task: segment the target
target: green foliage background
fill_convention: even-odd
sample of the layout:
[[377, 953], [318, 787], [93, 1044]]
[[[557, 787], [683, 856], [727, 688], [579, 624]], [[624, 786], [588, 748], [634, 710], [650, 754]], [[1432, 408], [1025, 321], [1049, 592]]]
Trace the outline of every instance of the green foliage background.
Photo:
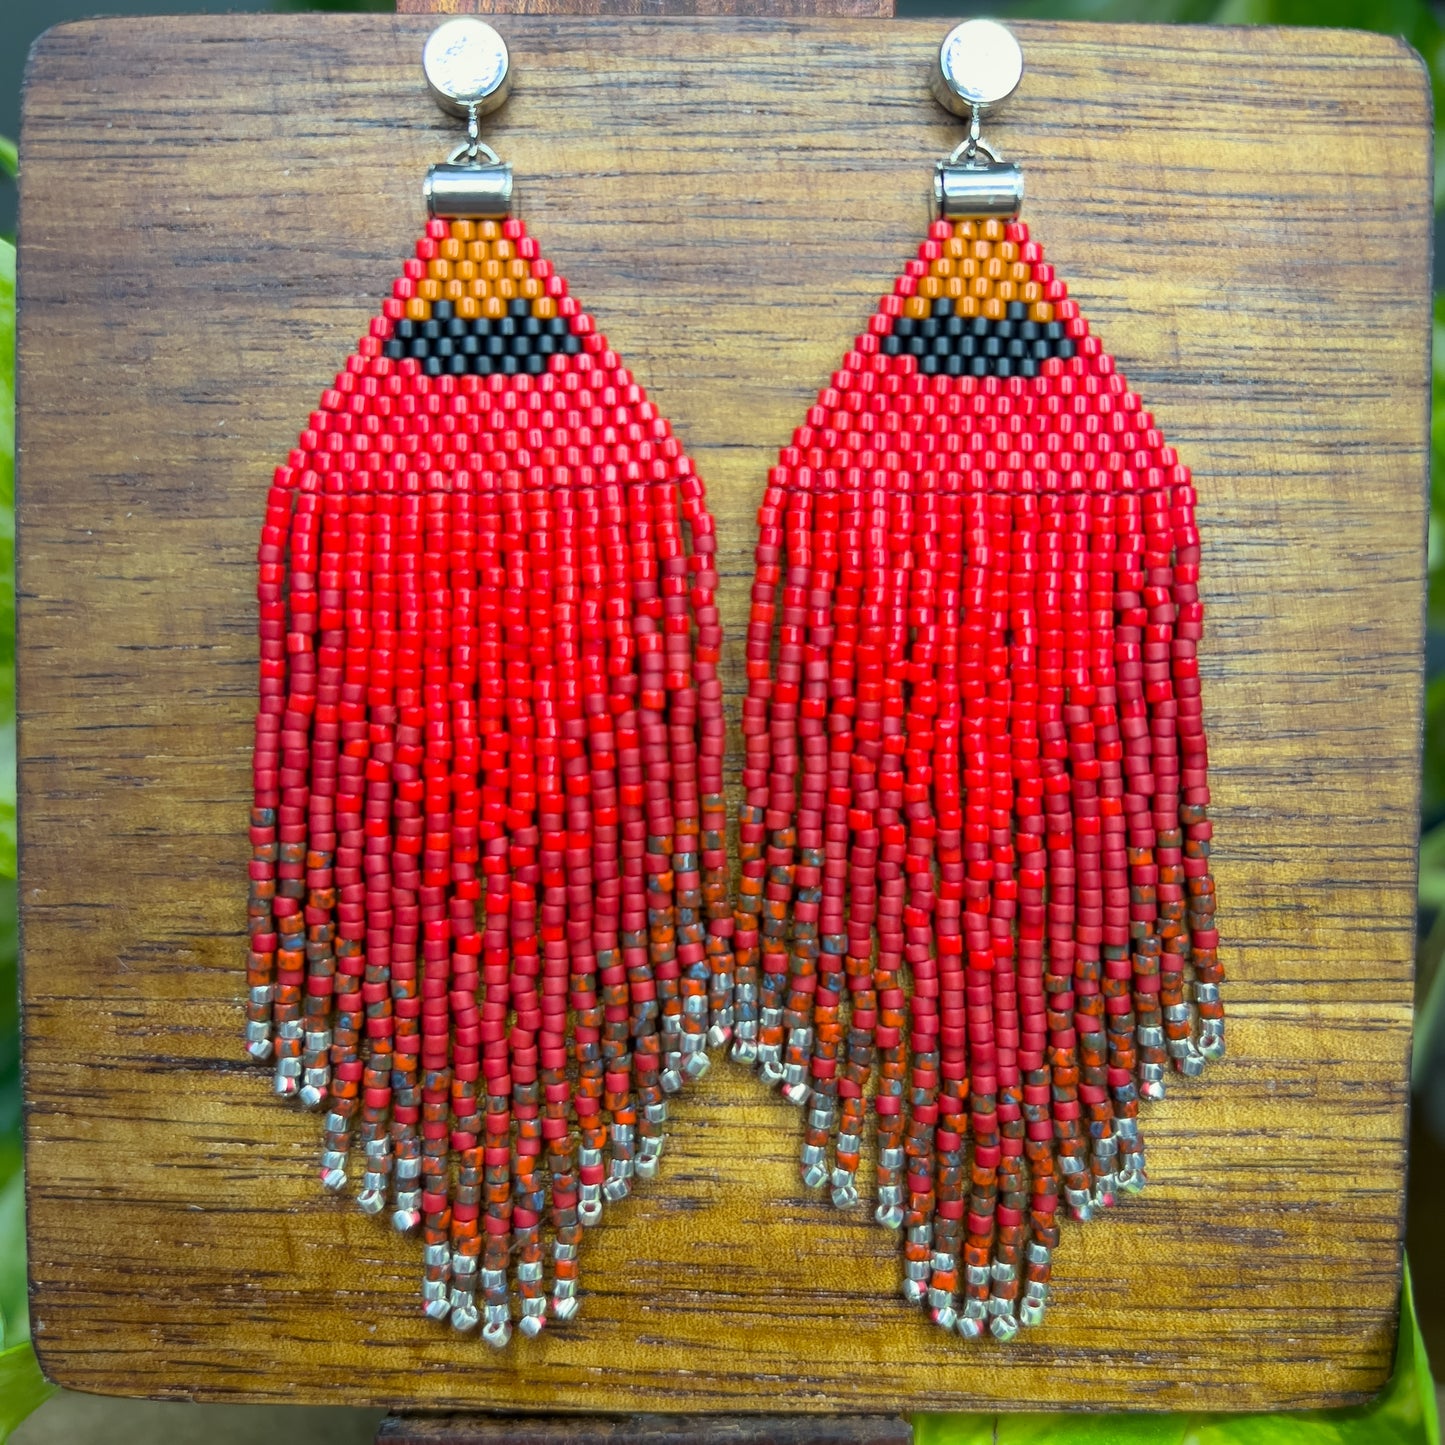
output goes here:
[[[21, 1136], [16, 904], [14, 649], [14, 246], [0, 237], [0, 1441], [53, 1391], [40, 1376], [28, 1339]], [[917, 1445], [1266, 1445], [1439, 1445], [1435, 1392], [1416, 1318], [1407, 1270], [1394, 1377], [1371, 1405], [1338, 1411], [1250, 1415], [925, 1415], [914, 1418]], [[1435, 9], [1423, 0], [1090, 0], [1008, 0], [986, 7], [900, 0], [900, 12], [955, 15], [979, 7], [999, 17], [1231, 24], [1288, 24], [1370, 29], [1404, 36], [1420, 53], [1431, 71], [1438, 119], [1445, 90], [1445, 35]], [[1445, 1026], [1445, 674], [1444, 670], [1427, 689], [1420, 891], [1423, 917], [1435, 919], [1421, 945], [1416, 1066], [1427, 1065]], [[1445, 491], [1444, 486], [1431, 495], [1429, 616], [1431, 627], [1445, 633]], [[1443, 292], [1435, 303], [1433, 472], [1438, 476], [1445, 453], [1445, 297]], [[275, 10], [392, 10], [391, 0], [273, 0]], [[0, 137], [0, 184], [16, 173], [16, 146]], [[1437, 208], [1445, 185], [1444, 161], [1437, 168]]]

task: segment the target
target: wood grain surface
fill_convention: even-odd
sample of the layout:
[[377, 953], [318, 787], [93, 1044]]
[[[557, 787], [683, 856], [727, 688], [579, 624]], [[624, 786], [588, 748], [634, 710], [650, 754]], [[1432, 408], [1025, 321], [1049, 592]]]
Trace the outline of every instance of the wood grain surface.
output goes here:
[[821, 16], [845, 18], [893, 18], [894, 0], [396, 0], [396, 11], [401, 14], [562, 15], [607, 15], [649, 17], [672, 16], [762, 16], [775, 18]]
[[913, 1431], [904, 1418], [875, 1415], [825, 1416], [738, 1415], [530, 1416], [484, 1416], [471, 1413], [434, 1416], [387, 1417], [378, 1428], [375, 1445], [912, 1445]]
[[[1386, 1379], [1397, 1317], [1410, 1011], [1424, 569], [1430, 189], [1428, 96], [1419, 60], [1395, 41], [1348, 32], [1020, 25], [1029, 74], [991, 138], [1028, 169], [1026, 218], [1198, 480], [1210, 622], [1202, 656], [1216, 784], [1216, 860], [1228, 967], [1231, 1058], [1145, 1112], [1151, 1187], [1095, 1225], [1065, 1229], [1048, 1323], [1008, 1348], [943, 1336], [898, 1298], [897, 1245], [860, 1210], [840, 1214], [797, 1183], [798, 1113], [726, 1063], [678, 1106], [663, 1171], [588, 1240], [580, 1319], [498, 1355], [418, 1315], [419, 1248], [315, 1185], [319, 1121], [281, 1106], [241, 1055], [246, 821], [255, 676], [254, 551], [268, 476], [388, 289], [421, 224], [420, 176], [456, 139], [423, 91], [416, 61], [429, 18], [304, 16], [83, 22], [49, 32], [30, 63], [21, 166], [19, 580], [22, 903], [33, 1330], [45, 1370], [75, 1389], [197, 1398], [591, 1412], [1073, 1407], [1245, 1409], [1358, 1401]], [[505, 22], [519, 80], [486, 136], [517, 168], [520, 211], [699, 461], [720, 526], [730, 697], [736, 711], [755, 509], [769, 462], [921, 236], [933, 162], [961, 133], [925, 89], [942, 22], [607, 20], [526, 17]]]

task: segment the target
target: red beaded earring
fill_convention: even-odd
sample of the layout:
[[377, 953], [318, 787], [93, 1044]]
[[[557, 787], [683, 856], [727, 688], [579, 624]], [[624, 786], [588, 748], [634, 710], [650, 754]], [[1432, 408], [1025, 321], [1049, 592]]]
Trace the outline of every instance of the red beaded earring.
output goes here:
[[658, 1167], [668, 1094], [707, 1068], [706, 1042], [729, 1037], [732, 988], [714, 530], [701, 481], [670, 429], [510, 210], [511, 172], [478, 138], [478, 119], [506, 96], [508, 51], [491, 26], [458, 18], [428, 39], [423, 66], [439, 103], [469, 119], [469, 141], [426, 178], [430, 219], [415, 254], [271, 486], [260, 548], [260, 702], [254, 751], [248, 1045], [252, 1057], [275, 1060], [276, 1092], [326, 1112], [322, 1181], [341, 1190], [356, 1146], [364, 1156], [359, 1205], [424, 1233], [426, 1314], [504, 1345], [513, 1331], [509, 1273], [514, 1273], [523, 1333], [537, 1335], [549, 1312], [541, 1230], [552, 1226], [550, 1313], [573, 1315], [581, 1229]]
[[905, 1294], [944, 1328], [1006, 1340], [1044, 1317], [1060, 1192], [1076, 1220], [1145, 1182], [1138, 1099], [1162, 1097], [1167, 1066], [1190, 1076], [1224, 1052], [1197, 647], [1203, 623], [1192, 481], [1016, 216], [1023, 178], [979, 139], [980, 111], [1012, 94], [1023, 72], [1018, 44], [1002, 25], [974, 20], [952, 30], [942, 48], [934, 90], [951, 110], [972, 115], [970, 136], [936, 172], [937, 222], [778, 460], [760, 511], [743, 721], [746, 748], [736, 943], [737, 1056], [809, 1109], [802, 1176], [844, 1207], [852, 1203], [870, 1089], [878, 1141], [878, 1222], [904, 1231]]

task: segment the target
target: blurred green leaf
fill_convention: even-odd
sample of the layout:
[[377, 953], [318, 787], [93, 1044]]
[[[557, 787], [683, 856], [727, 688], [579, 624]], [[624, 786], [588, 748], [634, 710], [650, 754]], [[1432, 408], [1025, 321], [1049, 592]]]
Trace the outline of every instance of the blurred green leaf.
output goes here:
[[18, 167], [18, 155], [16, 143], [0, 135], [0, 173], [12, 178], [17, 175]]
[[44, 1379], [32, 1346], [28, 1342], [0, 1352], [0, 1445], [7, 1440], [16, 1427], [58, 1390]]
[[1070, 1445], [1183, 1445], [1189, 1432], [1191, 1416], [1179, 1414], [1129, 1415], [1117, 1413], [1061, 1417], [1056, 1414], [1025, 1414], [1000, 1416], [996, 1439], [998, 1445], [1052, 1445], [1056, 1442], [1066, 1442]]
[[0, 1445], [4, 1442], [19, 1425], [57, 1391], [57, 1387], [43, 1378], [33, 1347], [27, 1342], [0, 1352]]

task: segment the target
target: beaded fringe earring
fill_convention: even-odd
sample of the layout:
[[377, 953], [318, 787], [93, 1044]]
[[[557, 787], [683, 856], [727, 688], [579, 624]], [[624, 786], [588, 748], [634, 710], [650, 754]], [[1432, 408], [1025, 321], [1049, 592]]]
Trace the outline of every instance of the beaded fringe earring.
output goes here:
[[[936, 173], [937, 222], [778, 460], [761, 506], [747, 660], [740, 894], [735, 935], [739, 1014], [734, 1052], [808, 1110], [803, 1180], [851, 1206], [871, 1089], [878, 1147], [878, 1222], [904, 1231], [905, 1293], [943, 1327], [1005, 1339], [1044, 1318], [1060, 1193], [1078, 1221], [1145, 1182], [1138, 1099], [1162, 1097], [1167, 1066], [1191, 1076], [1224, 1051], [1197, 651], [1202, 625], [1192, 481], [1016, 216], [1022, 176], [979, 141], [978, 112], [1012, 93], [1023, 71], [1018, 46], [1003, 26], [975, 20], [945, 40], [934, 88], [953, 111], [972, 111], [971, 136]], [[740, 1001], [760, 983], [759, 1022]]]
[[537, 1335], [549, 1313], [541, 1231], [552, 1225], [551, 1314], [574, 1314], [580, 1233], [659, 1164], [668, 1094], [707, 1068], [706, 1039], [729, 1036], [732, 988], [714, 530], [700, 478], [654, 407], [509, 208], [512, 174], [478, 138], [477, 119], [506, 95], [507, 48], [489, 25], [466, 19], [445, 23], [428, 41], [423, 64], [438, 100], [469, 118], [470, 141], [427, 177], [430, 220], [414, 256], [270, 488], [260, 549], [260, 699], [253, 766], [249, 1053], [275, 1062], [276, 1092], [326, 1112], [322, 1181], [341, 1190], [356, 1145], [364, 1156], [359, 1205], [425, 1238], [424, 1312], [503, 1346], [512, 1333], [512, 1263], [523, 1332]]

